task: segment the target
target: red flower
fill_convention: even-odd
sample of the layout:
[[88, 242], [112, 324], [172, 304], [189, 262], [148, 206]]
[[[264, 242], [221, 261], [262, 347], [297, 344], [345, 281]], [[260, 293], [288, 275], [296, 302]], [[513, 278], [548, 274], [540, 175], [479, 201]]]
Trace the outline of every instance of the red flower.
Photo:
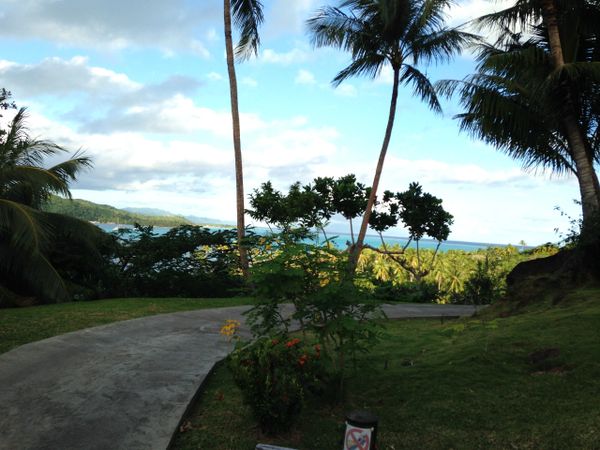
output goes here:
[[278, 344], [279, 342], [279, 340], [277, 339], [273, 339], [272, 341], [272, 345], [274, 346]]
[[308, 356], [307, 354], [303, 354], [298, 360], [298, 364], [301, 366], [303, 366], [306, 362], [308, 360]]
[[286, 347], [290, 348], [300, 343], [300, 339], [296, 338], [294, 338], [286, 343]]

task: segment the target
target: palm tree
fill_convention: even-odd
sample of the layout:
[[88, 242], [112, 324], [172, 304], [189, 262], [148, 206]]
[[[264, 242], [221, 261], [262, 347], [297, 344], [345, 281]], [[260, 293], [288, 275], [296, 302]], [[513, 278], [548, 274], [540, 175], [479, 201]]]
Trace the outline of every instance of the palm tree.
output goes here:
[[[501, 39], [494, 45], [488, 44], [480, 45], [477, 72], [461, 82], [443, 81], [438, 84], [440, 91], [448, 95], [458, 90], [460, 101], [467, 111], [456, 116], [460, 121], [460, 128], [493, 145], [513, 158], [521, 160], [526, 168], [542, 168], [557, 172], [572, 172], [577, 176], [581, 196], [585, 230], [588, 222], [597, 214], [600, 197], [597, 175], [593, 167], [594, 161], [600, 161], [600, 92], [598, 88], [600, 62], [594, 61], [600, 54], [597, 36], [578, 33], [578, 49], [573, 49], [572, 62], [565, 66], [565, 73], [571, 74], [554, 81], [556, 70], [549, 50], [548, 35], [546, 26], [537, 26], [530, 37], [523, 39], [521, 34], [505, 30]], [[564, 121], [566, 116], [576, 117], [577, 132], [583, 133], [583, 149], [574, 144], [572, 127]]]
[[[581, 97], [576, 86], [581, 86], [582, 73], [593, 79], [596, 86], [600, 79], [600, 68], [598, 42], [600, 38], [600, 6], [596, 0], [517, 0], [513, 6], [502, 11], [479, 18], [479, 23], [509, 29], [517, 27], [543, 26], [545, 37], [543, 44], [548, 50], [547, 58], [552, 68], [541, 87], [551, 87], [554, 94], [560, 96], [561, 102], [556, 111], [560, 116], [560, 124], [561, 132], [569, 148], [568, 152], [572, 160], [579, 184], [583, 214], [583, 228], [600, 213], [600, 185], [594, 169], [594, 159], [590, 153], [590, 143], [581, 119]], [[596, 49], [589, 53], [584, 52], [584, 48], [590, 49], [590, 45]]]
[[235, 51], [237, 58], [243, 60], [257, 53], [260, 41], [257, 27], [263, 22], [262, 4], [260, 0], [224, 0], [224, 26], [227, 62], [230, 90], [230, 95], [232, 116], [236, 185], [237, 236], [241, 270], [246, 278], [248, 274], [248, 256], [243, 242], [245, 235], [245, 219], [242, 154], [241, 148], [240, 125], [237, 82], [235, 67], [232, 33], [232, 18], [240, 32], [240, 38]]
[[67, 290], [64, 282], [47, 257], [47, 253], [54, 229], [77, 229], [79, 233], [89, 232], [93, 225], [57, 214], [44, 213], [39, 209], [52, 193], [70, 197], [69, 182], [74, 181], [81, 170], [91, 166], [91, 160], [87, 157], [77, 153], [70, 159], [49, 168], [42, 167], [45, 158], [54, 156], [66, 150], [51, 142], [30, 138], [25, 125], [26, 111], [23, 107], [16, 114], [9, 125], [9, 129], [0, 134], [0, 284], [25, 285], [28, 292], [52, 300], [61, 300], [66, 298]]
[[444, 10], [452, 4], [452, 0], [343, 0], [338, 7], [323, 7], [307, 22], [313, 37], [313, 44], [318, 47], [331, 46], [351, 52], [352, 62], [333, 79], [333, 85], [337, 86], [349, 77], [361, 75], [376, 77], [386, 65], [391, 66], [393, 73], [393, 83], [388, 120], [370, 194], [357, 240], [351, 252], [350, 271], [354, 272], [363, 244], [371, 212], [375, 203], [380, 178], [394, 123], [399, 84], [411, 84], [414, 92], [436, 112], [442, 111], [433, 86], [425, 74], [416, 67], [422, 63], [446, 61], [469, 41], [471, 36], [458, 30], [444, 28]]

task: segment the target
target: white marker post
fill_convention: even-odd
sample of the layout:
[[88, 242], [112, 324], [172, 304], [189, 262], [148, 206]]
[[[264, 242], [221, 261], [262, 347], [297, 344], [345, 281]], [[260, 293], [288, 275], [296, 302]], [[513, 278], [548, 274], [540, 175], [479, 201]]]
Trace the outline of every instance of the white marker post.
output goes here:
[[346, 426], [344, 438], [344, 445], [343, 450], [376, 450], [376, 439], [378, 424], [378, 417], [371, 413], [366, 411], [355, 411], [350, 413], [346, 417]]

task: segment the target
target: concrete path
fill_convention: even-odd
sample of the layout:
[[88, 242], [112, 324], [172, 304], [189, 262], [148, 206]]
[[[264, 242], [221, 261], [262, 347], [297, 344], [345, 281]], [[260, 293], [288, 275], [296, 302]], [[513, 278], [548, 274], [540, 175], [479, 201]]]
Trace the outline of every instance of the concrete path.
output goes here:
[[[128, 449], [166, 449], [179, 422], [205, 378], [216, 362], [222, 360], [231, 349], [231, 345], [218, 331], [226, 319], [243, 319], [242, 313], [248, 307], [233, 307], [166, 314], [120, 322], [70, 333], [22, 346], [0, 356], [0, 450], [36, 449], [61, 450]], [[385, 310], [389, 318], [459, 316], [472, 315], [474, 307], [450, 305], [386, 305]]]

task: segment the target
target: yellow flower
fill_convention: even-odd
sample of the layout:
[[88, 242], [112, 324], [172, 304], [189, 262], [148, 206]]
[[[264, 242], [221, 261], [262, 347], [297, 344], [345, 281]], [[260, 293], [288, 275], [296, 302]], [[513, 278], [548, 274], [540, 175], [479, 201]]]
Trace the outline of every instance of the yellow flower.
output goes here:
[[240, 321], [227, 319], [224, 324], [221, 328], [220, 330], [220, 334], [227, 336], [230, 340], [237, 337], [237, 332], [241, 325]]

